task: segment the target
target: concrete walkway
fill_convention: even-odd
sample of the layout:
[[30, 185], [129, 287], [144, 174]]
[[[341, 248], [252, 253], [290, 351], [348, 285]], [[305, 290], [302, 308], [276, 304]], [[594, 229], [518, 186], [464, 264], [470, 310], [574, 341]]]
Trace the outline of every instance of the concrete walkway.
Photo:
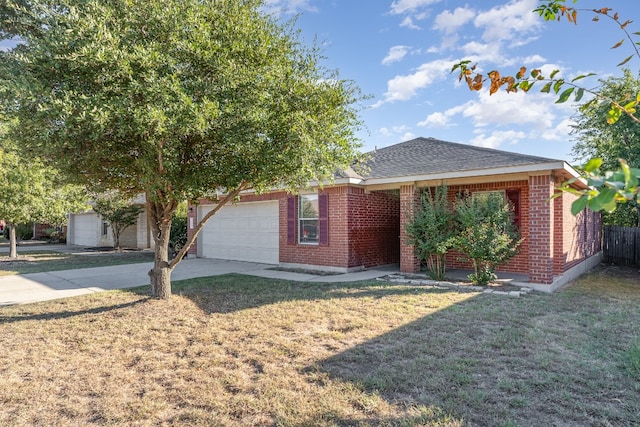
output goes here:
[[[108, 290], [134, 287], [149, 284], [148, 272], [152, 267], [152, 262], [112, 266], [5, 276], [0, 276], [0, 306], [37, 302], [88, 294]], [[268, 278], [307, 282], [340, 282], [369, 280], [389, 274], [390, 270], [380, 269], [367, 270], [351, 273], [322, 276], [276, 270], [273, 265], [199, 258], [182, 260], [172, 274], [172, 280], [180, 280], [233, 273], [245, 274]]]

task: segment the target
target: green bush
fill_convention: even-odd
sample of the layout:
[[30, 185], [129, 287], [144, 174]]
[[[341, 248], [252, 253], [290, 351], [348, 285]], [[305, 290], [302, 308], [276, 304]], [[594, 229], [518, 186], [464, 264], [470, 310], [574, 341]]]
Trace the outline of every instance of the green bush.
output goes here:
[[185, 215], [175, 214], [172, 220], [170, 235], [170, 243], [174, 250], [178, 251], [186, 244], [187, 240], [187, 216]]
[[16, 239], [19, 240], [29, 240], [33, 238], [33, 223], [28, 223], [26, 224], [19, 224], [15, 225], [16, 233]]
[[506, 261], [514, 256], [521, 241], [519, 234], [513, 222], [513, 215], [510, 204], [506, 201], [502, 193], [480, 193], [477, 198], [466, 195], [460, 195], [456, 204], [457, 218], [460, 229], [456, 238], [454, 248], [458, 250], [466, 260], [470, 261], [475, 271], [468, 278], [476, 284], [485, 285], [496, 278], [494, 272], [497, 265]]
[[419, 204], [415, 210], [414, 216], [410, 218], [405, 228], [408, 237], [406, 243], [413, 245], [415, 254], [421, 261], [426, 263], [429, 276], [437, 281], [445, 279], [446, 267], [445, 257], [454, 242], [455, 228], [455, 214], [447, 197], [447, 186], [443, 185], [434, 189], [427, 189], [422, 192]]

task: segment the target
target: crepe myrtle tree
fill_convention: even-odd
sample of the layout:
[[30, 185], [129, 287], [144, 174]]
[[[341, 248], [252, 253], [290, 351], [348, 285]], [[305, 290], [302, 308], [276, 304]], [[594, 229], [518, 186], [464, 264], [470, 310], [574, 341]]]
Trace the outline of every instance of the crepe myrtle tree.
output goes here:
[[101, 216], [104, 220], [108, 221], [111, 229], [115, 249], [121, 252], [120, 239], [123, 232], [129, 227], [136, 224], [139, 216], [145, 210], [138, 204], [134, 200], [116, 191], [110, 191], [110, 192], [94, 195], [93, 202], [93, 210]]
[[455, 243], [455, 237], [457, 232], [455, 211], [447, 196], [447, 185], [443, 182], [439, 187], [425, 189], [421, 194], [419, 202], [415, 209], [415, 213], [409, 216], [405, 229], [407, 237], [407, 244], [412, 245], [416, 256], [426, 264], [429, 276], [435, 280], [444, 280], [446, 272], [446, 255]]
[[[313, 180], [325, 182], [340, 168], [347, 167], [358, 155], [359, 142], [354, 135], [360, 125], [358, 114], [362, 97], [357, 86], [320, 66], [321, 54], [316, 47], [301, 43], [294, 22], [280, 22], [276, 17], [263, 13], [261, 0], [18, 0], [0, 3], [0, 39], [19, 41], [16, 47], [0, 53], [0, 108], [21, 122], [10, 130], [27, 148], [64, 172], [69, 179], [98, 191], [116, 190], [129, 195], [144, 194], [155, 245], [155, 264], [149, 273], [152, 296], [167, 299], [171, 294], [170, 274], [187, 251], [206, 221], [226, 203], [250, 188], [258, 192], [274, 188], [297, 189]], [[170, 262], [168, 252], [172, 215], [181, 201], [215, 197], [221, 193], [226, 195], [215, 208], [198, 223], [190, 240]]]
[[[556, 103], [563, 103], [571, 99], [580, 103], [586, 95], [589, 100], [581, 105], [581, 111], [587, 111], [595, 108], [601, 111], [601, 119], [610, 125], [617, 123], [624, 116], [635, 123], [640, 123], [640, 116], [637, 112], [640, 101], [640, 93], [625, 93], [620, 96], [602, 87], [589, 88], [582, 82], [596, 74], [592, 73], [577, 76], [570, 81], [561, 76], [558, 69], [545, 76], [541, 69], [528, 69], [523, 66], [513, 75], [502, 73], [496, 69], [484, 74], [478, 71], [476, 65], [467, 60], [463, 60], [453, 66], [451, 71], [458, 73], [458, 78], [465, 81], [471, 91], [479, 91], [488, 84], [490, 95], [502, 90], [509, 93], [530, 91], [534, 86], [544, 93], [552, 93], [558, 96]], [[559, 189], [580, 196], [572, 205], [574, 215], [588, 207], [595, 211], [613, 212], [619, 202], [640, 202], [640, 168], [634, 167], [624, 158], [618, 159], [617, 169], [604, 169], [602, 157], [595, 157], [580, 168], [589, 188], [580, 191], [572, 186], [576, 179], [568, 180]], [[581, 9], [567, 5], [565, 0], [541, 0], [539, 6], [532, 11], [547, 21], [564, 21], [578, 25], [578, 15], [584, 13], [591, 14], [593, 21], [605, 20], [615, 25], [623, 37], [612, 45], [612, 49], [630, 46], [628, 54], [616, 65], [623, 68], [634, 59], [640, 59], [640, 32], [631, 32], [629, 26], [633, 20], [621, 18], [617, 12], [607, 7], [592, 9]], [[579, 0], [573, 0], [570, 4], [577, 4]], [[553, 196], [558, 197], [560, 192]]]

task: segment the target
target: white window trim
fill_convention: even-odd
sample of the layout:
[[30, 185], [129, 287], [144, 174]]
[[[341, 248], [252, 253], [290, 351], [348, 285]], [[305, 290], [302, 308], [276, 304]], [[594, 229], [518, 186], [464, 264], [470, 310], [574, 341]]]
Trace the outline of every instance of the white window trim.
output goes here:
[[[311, 194], [303, 194], [299, 195], [298, 200], [298, 216], [297, 220], [298, 226], [298, 244], [303, 245], [307, 245], [318, 246], [320, 241], [319, 236], [319, 218], [319, 211], [317, 212], [318, 216], [313, 218], [302, 217], [302, 203], [303, 197], [315, 197], [319, 204], [319, 198], [318, 194], [313, 193]], [[314, 242], [302, 241], [303, 233], [302, 220], [313, 220], [317, 221], [317, 232], [316, 241]]]

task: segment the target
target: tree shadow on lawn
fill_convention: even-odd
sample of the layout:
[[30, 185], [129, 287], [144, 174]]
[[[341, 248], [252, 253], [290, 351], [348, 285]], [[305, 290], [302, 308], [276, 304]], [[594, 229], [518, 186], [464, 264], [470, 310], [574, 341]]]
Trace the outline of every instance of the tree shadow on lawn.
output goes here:
[[[0, 314], [0, 324], [7, 323], [12, 323], [24, 321], [36, 321], [57, 320], [80, 316], [87, 314], [99, 314], [122, 309], [133, 307], [151, 299], [148, 297], [129, 302], [105, 306], [95, 307], [90, 309], [58, 311], [42, 313], [32, 313], [16, 314], [12, 311], [11, 315], [4, 315]], [[29, 309], [32, 310], [40, 303], [29, 304]], [[65, 298], [58, 301], [63, 305], [68, 298]], [[13, 305], [4, 306], [13, 309], [20, 306]], [[44, 302], [47, 304], [55, 303], [57, 300]], [[127, 292], [130, 290], [126, 290], [122, 292]], [[73, 299], [78, 297], [69, 297]], [[134, 293], [140, 293], [134, 291]]]
[[[519, 298], [511, 298], [481, 295], [449, 307], [346, 350], [306, 368], [313, 379], [324, 373], [334, 379], [350, 382], [367, 393], [380, 396], [389, 402], [415, 408], [441, 408], [444, 413], [469, 425], [509, 425], [528, 426], [551, 425], [575, 426], [590, 425], [635, 425], [640, 415], [640, 386], [624, 367], [624, 355], [637, 337], [640, 314], [636, 309], [630, 315], [623, 310], [603, 309], [602, 302], [584, 298], [567, 298], [563, 295], [535, 295]], [[410, 420], [389, 421], [393, 424], [413, 425]], [[344, 419], [339, 421], [339, 425], [350, 425], [354, 420]]]
[[284, 280], [279, 280], [239, 274], [227, 274], [225, 275], [199, 278], [173, 282], [172, 289], [174, 294], [186, 297], [193, 301], [207, 314], [225, 314], [282, 302], [324, 300], [347, 298], [382, 298], [390, 296], [415, 295], [419, 293], [449, 293], [451, 290], [438, 287], [409, 285], [380, 281], [343, 282], [339, 283], [299, 282]]

